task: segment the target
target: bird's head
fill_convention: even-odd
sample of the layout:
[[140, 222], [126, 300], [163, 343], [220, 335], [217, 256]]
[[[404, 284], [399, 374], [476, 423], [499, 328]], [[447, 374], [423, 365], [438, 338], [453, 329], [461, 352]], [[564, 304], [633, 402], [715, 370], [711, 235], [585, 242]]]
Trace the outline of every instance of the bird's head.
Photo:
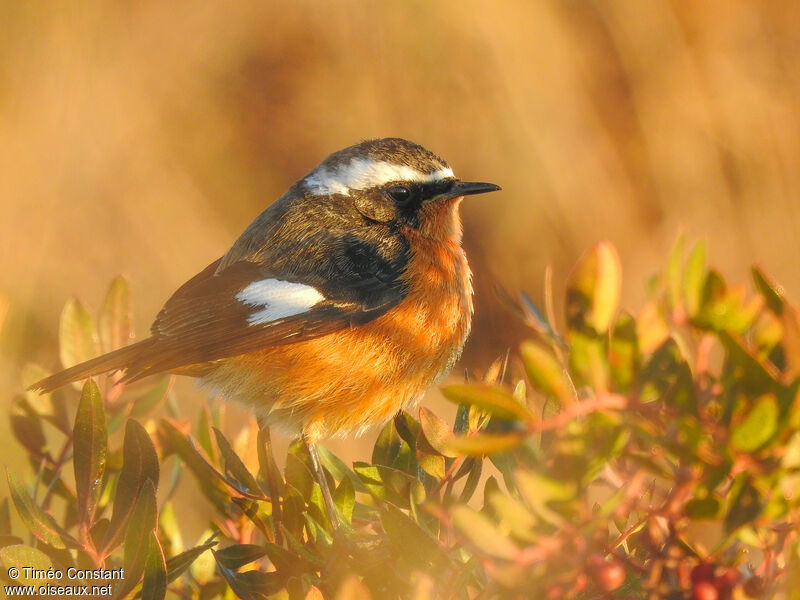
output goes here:
[[441, 240], [460, 236], [460, 222], [458, 216], [458, 205], [464, 196], [500, 190], [499, 186], [489, 183], [467, 182], [457, 179], [449, 165], [440, 157], [419, 145], [400, 138], [386, 138], [365, 141], [331, 154], [300, 181], [306, 195], [333, 198], [352, 205], [358, 215], [371, 224], [412, 229], [426, 236]]

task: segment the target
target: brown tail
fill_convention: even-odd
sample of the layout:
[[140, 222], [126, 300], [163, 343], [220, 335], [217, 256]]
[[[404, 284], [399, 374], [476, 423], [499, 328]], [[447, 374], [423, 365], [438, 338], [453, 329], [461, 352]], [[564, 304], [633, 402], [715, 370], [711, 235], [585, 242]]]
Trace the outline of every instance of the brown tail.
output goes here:
[[141, 358], [141, 353], [146, 350], [156, 341], [151, 337], [126, 347], [105, 354], [58, 372], [31, 385], [28, 389], [37, 390], [43, 393], [52, 391], [69, 383], [106, 372], [126, 369]]

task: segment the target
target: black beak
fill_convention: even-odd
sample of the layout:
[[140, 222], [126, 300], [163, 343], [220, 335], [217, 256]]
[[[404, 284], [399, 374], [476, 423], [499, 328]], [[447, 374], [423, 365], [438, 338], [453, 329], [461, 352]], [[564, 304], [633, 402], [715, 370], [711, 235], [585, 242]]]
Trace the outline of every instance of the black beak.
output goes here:
[[443, 194], [446, 198], [455, 198], [461, 196], [480, 194], [502, 190], [500, 186], [490, 183], [455, 181], [449, 190]]

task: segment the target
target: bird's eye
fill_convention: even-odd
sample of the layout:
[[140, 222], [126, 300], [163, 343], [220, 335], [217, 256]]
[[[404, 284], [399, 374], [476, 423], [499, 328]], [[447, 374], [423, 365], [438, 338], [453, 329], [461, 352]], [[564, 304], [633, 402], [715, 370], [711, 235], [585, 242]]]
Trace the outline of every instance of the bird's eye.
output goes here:
[[408, 187], [404, 186], [394, 186], [387, 189], [387, 193], [396, 203], [400, 204], [404, 204], [410, 201], [412, 197], [412, 191]]

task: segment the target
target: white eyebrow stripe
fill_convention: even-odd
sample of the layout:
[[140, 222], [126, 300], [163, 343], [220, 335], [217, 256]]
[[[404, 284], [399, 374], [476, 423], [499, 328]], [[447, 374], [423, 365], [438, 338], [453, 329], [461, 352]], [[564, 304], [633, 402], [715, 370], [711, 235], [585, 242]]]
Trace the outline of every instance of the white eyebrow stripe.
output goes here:
[[252, 282], [236, 295], [236, 299], [246, 305], [263, 308], [252, 313], [248, 318], [248, 323], [252, 325], [263, 324], [307, 312], [315, 305], [326, 298], [313, 287], [303, 284], [290, 282], [272, 278]]
[[383, 185], [396, 181], [407, 181], [425, 183], [455, 177], [451, 168], [440, 169], [432, 173], [424, 173], [412, 167], [364, 158], [355, 158], [348, 163], [333, 170], [323, 168], [316, 170], [306, 177], [304, 181], [309, 190], [316, 194], [336, 194], [349, 195], [349, 190], [360, 190]]

